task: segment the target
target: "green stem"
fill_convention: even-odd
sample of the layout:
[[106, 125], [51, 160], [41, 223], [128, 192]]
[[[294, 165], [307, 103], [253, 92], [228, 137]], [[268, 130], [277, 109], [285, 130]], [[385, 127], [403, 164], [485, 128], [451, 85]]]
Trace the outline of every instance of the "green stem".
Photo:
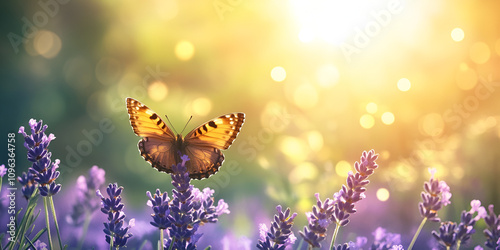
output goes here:
[[160, 241], [158, 247], [158, 249], [163, 249], [164, 247], [163, 248], [164, 237], [164, 233], [163, 229], [160, 229]]
[[110, 250], [113, 250], [113, 238], [115, 237], [111, 236], [110, 237]]
[[422, 229], [424, 225], [427, 220], [427, 216], [426, 218], [425, 216], [421, 223], [417, 230], [417, 231], [414, 236], [407, 250], [411, 250], [413, 247], [419, 234]]
[[54, 249], [51, 237], [50, 227], [49, 218], [48, 197], [44, 197], [44, 202], [45, 214], [47, 230], [49, 244], [49, 248], [52, 249]]
[[86, 215], [85, 220], [82, 229], [82, 234], [80, 239], [78, 245], [77, 249], [82, 249], [83, 244], [85, 240], [89, 225], [91, 221], [92, 215], [91, 213], [87, 211], [85, 217]]
[[461, 242], [459, 239], [457, 242], [457, 246], [456, 250], [459, 250], [460, 248]]
[[336, 226], [334, 233], [332, 237], [330, 248], [330, 250], [333, 250], [334, 248], [335, 242], [340, 226], [341, 225], [337, 223]]
[[60, 235], [60, 231], [59, 229], [57, 217], [54, 204], [52, 197], [51, 195], [49, 198], [49, 200], [51, 207], [53, 217], [57, 234], [58, 238], [58, 242], [59, 242], [60, 249], [63, 249], [63, 247]]
[[172, 237], [171, 244], [170, 242], [169, 250], [172, 250], [173, 248], [173, 246], [175, 241], [175, 237], [176, 236]]

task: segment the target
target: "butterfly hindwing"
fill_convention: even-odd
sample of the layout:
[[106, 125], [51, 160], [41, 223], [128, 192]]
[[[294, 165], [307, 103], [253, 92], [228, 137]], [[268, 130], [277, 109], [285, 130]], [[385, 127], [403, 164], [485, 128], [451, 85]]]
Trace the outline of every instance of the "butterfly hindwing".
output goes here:
[[140, 152], [142, 157], [151, 164], [153, 168], [155, 168], [159, 171], [168, 173], [172, 173], [172, 167], [176, 162], [176, 152], [174, 144], [172, 142], [166, 141], [153, 137], [147, 137], [139, 141], [138, 146]]
[[211, 175], [217, 172], [219, 168], [222, 164], [224, 160], [224, 156], [220, 149], [210, 147], [186, 147], [186, 153], [190, 160], [186, 162], [186, 166], [190, 174], [190, 177], [196, 179], [208, 178]]

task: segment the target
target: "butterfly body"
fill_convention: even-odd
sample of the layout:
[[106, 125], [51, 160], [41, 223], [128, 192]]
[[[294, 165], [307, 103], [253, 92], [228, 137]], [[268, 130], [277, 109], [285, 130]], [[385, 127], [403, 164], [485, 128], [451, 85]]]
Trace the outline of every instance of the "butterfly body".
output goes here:
[[127, 107], [132, 128], [137, 135], [144, 138], [138, 142], [139, 151], [146, 161], [159, 171], [168, 173], [172, 173], [172, 165], [181, 162], [180, 155], [186, 155], [191, 159], [185, 163], [191, 178], [198, 179], [207, 178], [212, 174], [216, 173], [224, 160], [224, 156], [221, 150], [227, 149], [235, 139], [239, 132], [246, 116], [242, 113], [233, 113], [221, 116], [211, 120], [201, 125], [190, 132], [184, 137], [180, 134], [175, 135], [173, 132], [157, 114], [146, 106], [133, 98], [127, 98]]

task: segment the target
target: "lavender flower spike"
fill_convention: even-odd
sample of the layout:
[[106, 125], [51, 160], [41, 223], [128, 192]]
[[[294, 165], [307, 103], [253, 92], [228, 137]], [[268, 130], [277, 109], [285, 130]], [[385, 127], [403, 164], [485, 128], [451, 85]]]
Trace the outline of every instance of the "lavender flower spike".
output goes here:
[[420, 214], [425, 218], [431, 221], [439, 222], [440, 220], [437, 216], [437, 212], [444, 206], [450, 204], [451, 193], [448, 185], [444, 181], [440, 181], [434, 177], [436, 170], [429, 168], [429, 172], [431, 173], [431, 177], [429, 181], [424, 183], [424, 188], [425, 192], [422, 192], [421, 195], [423, 202], [420, 202], [419, 205]]
[[[56, 137], [52, 134], [46, 135], [44, 131], [48, 128], [47, 124], [42, 126], [42, 120], [38, 121], [30, 119], [29, 123], [31, 130], [31, 135], [29, 135], [25, 132], [25, 128], [21, 126], [18, 133], [22, 134], [24, 136], [25, 140], [24, 146], [28, 149], [28, 160], [33, 162], [32, 167], [28, 170], [33, 176], [33, 180], [37, 183], [38, 188], [42, 196], [51, 196], [59, 192], [61, 188], [61, 184], [56, 184], [55, 181], [59, 176], [60, 172], [56, 170], [59, 166], [59, 160], [51, 161], [51, 154], [48, 150], [48, 147], [51, 141]], [[26, 183], [30, 183], [27, 178], [22, 179]], [[25, 197], [29, 194], [30, 188], [26, 191]], [[18, 181], [21, 181], [20, 177]], [[26, 184], [22, 185], [26, 187]]]
[[323, 203], [320, 199], [319, 194], [320, 193], [316, 193], [317, 204], [312, 208], [312, 212], [306, 213], [308, 220], [308, 225], [304, 227], [304, 232], [299, 231], [299, 233], [309, 245], [317, 248], [321, 248], [321, 243], [326, 237], [326, 232], [328, 227], [331, 223], [330, 219], [334, 209], [332, 202], [328, 197]]
[[146, 204], [151, 207], [155, 213], [151, 214], [153, 220], [150, 224], [160, 229], [165, 229], [171, 226], [171, 224], [167, 217], [170, 213], [169, 209], [169, 205], [168, 203], [170, 199], [167, 195], [167, 191], [162, 194], [158, 188], [153, 196], [148, 190], [146, 195], [150, 198]]
[[131, 233], [127, 233], [129, 229], [134, 226], [136, 220], [131, 219], [128, 226], [124, 227], [124, 221], [125, 215], [123, 211], [124, 205], [121, 201], [121, 193], [124, 187], [120, 187], [116, 184], [109, 184], [107, 191], [109, 198], [105, 198], [98, 189], [95, 194], [101, 198], [101, 210], [103, 213], [108, 215], [108, 222], [104, 223], [105, 229], [103, 230], [106, 235], [106, 241], [112, 246], [116, 248], [123, 247], [126, 245], [127, 241], [132, 235]]
[[264, 250], [283, 250], [286, 246], [294, 244], [296, 238], [291, 230], [293, 223], [294, 218], [297, 216], [297, 212], [290, 215], [291, 212], [289, 207], [284, 213], [282, 210], [282, 208], [279, 204], [276, 208], [278, 212], [278, 214], [274, 216], [274, 220], [271, 224], [270, 230], [268, 230], [265, 224], [261, 224], [260, 229], [260, 235], [261, 237], [258, 244], [257, 243], [257, 248]]
[[492, 204], [488, 206], [489, 213], [484, 217], [487, 227], [483, 232], [487, 239], [487, 240], [484, 245], [492, 249], [499, 250], [500, 250], [500, 215], [496, 215], [494, 212], [494, 204], [493, 206]]

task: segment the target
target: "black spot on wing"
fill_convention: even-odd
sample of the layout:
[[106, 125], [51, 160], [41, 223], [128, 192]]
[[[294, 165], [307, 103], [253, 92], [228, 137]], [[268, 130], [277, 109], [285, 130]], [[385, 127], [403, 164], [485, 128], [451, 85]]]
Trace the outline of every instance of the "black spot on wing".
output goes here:
[[217, 126], [214, 121], [210, 121], [208, 124], [210, 127], [217, 128]]

